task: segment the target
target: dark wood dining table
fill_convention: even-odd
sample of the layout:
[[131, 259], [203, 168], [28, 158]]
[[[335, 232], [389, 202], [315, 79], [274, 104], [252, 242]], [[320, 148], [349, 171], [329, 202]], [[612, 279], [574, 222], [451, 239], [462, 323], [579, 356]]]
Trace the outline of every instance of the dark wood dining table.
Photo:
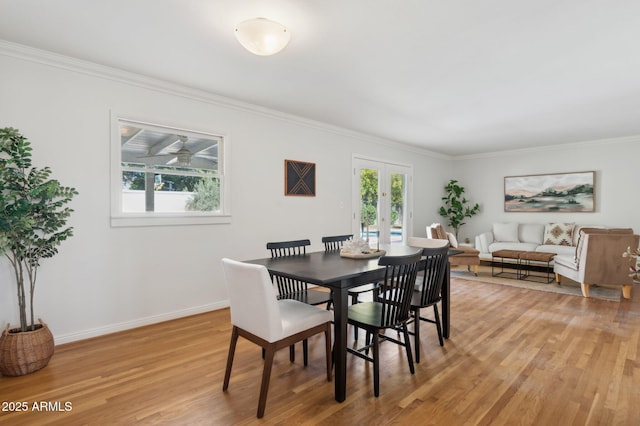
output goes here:
[[[306, 282], [331, 289], [333, 294], [334, 314], [334, 370], [335, 400], [342, 403], [346, 398], [347, 332], [348, 297], [348, 290], [354, 287], [383, 279], [385, 267], [378, 265], [378, 258], [358, 259], [343, 257], [337, 251], [331, 252], [322, 251], [287, 257], [255, 259], [246, 262], [265, 266], [271, 274], [279, 275]], [[442, 318], [443, 336], [449, 339], [450, 331], [450, 279], [448, 265], [442, 289]], [[379, 247], [386, 250], [386, 255], [405, 255], [415, 253], [423, 249], [404, 245], [388, 245]], [[449, 255], [457, 253], [451, 250]]]

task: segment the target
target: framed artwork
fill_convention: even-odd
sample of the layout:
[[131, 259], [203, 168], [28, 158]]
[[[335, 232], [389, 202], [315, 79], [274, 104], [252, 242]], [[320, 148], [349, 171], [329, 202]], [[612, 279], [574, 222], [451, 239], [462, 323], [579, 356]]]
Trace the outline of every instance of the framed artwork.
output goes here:
[[581, 172], [547, 174], [520, 176], [510, 176], [504, 178], [504, 212], [595, 212], [595, 171]]
[[285, 160], [285, 196], [316, 196], [315, 181], [315, 175], [316, 167], [315, 163], [304, 162], [289, 160]]

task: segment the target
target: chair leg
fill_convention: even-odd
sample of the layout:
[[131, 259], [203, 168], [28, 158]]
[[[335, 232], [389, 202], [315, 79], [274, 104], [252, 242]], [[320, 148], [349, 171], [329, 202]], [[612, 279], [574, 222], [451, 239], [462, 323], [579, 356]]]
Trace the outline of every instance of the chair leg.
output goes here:
[[408, 330], [406, 323], [403, 326], [404, 341], [409, 367], [411, 374], [415, 373], [411, 348], [409, 335]]
[[228, 388], [232, 366], [233, 364], [234, 357], [236, 345], [238, 338], [238, 329], [234, 325], [232, 332], [229, 349], [227, 362], [224, 380], [223, 385], [223, 391], [226, 391]]
[[263, 371], [262, 381], [261, 385], [258, 408], [257, 413], [257, 418], [262, 418], [264, 415], [269, 384], [271, 371], [275, 352], [274, 347], [271, 345], [266, 348], [266, 353]]
[[331, 332], [331, 327], [328, 323], [324, 332], [325, 336], [326, 356], [327, 377], [327, 381], [332, 381], [332, 373], [333, 359], [332, 355], [333, 349], [332, 351]]
[[[351, 298], [351, 304], [354, 305], [358, 303], [358, 296], [357, 294], [353, 294]], [[354, 341], [357, 342], [358, 340], [358, 338], [359, 330], [357, 326], [354, 326]]]
[[291, 344], [289, 348], [289, 352], [290, 362], [295, 362], [295, 345]]
[[369, 351], [369, 346], [371, 343], [371, 332], [367, 330], [366, 332], [365, 343], [365, 355], [368, 355]]
[[374, 332], [372, 337], [373, 339], [373, 356], [374, 378], [374, 396], [377, 397], [379, 396], [379, 337], [377, 332], [378, 331]]
[[443, 337], [442, 328], [439, 314], [437, 304], [433, 304], [434, 311], [435, 321], [437, 329], [440, 346], [444, 346], [444, 342]]
[[304, 339], [302, 343], [303, 345], [303, 365], [306, 367], [308, 364], [308, 340], [306, 339]]
[[418, 363], [420, 362], [420, 352], [421, 348], [420, 341], [420, 322], [421, 320], [419, 315], [420, 311], [419, 307], [412, 310], [414, 318], [414, 335], [415, 357], [415, 362]]

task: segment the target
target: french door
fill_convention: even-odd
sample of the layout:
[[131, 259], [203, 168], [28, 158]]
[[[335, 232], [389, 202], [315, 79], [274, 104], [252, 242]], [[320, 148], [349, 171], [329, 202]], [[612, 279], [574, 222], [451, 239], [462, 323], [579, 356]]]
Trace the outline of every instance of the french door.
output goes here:
[[412, 166], [404, 165], [358, 157], [353, 157], [352, 196], [352, 233], [369, 241], [371, 246], [375, 244], [404, 243], [412, 231], [412, 205], [410, 195], [412, 191]]

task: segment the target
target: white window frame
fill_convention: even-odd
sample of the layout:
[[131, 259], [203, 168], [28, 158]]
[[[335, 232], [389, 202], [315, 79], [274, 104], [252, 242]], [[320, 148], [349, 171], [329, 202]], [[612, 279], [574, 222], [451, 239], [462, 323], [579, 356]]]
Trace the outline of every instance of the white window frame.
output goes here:
[[[227, 224], [231, 222], [231, 210], [230, 183], [228, 169], [230, 161], [230, 149], [229, 138], [223, 133], [213, 131], [193, 130], [171, 125], [155, 123], [151, 121], [138, 119], [111, 112], [111, 156], [110, 161], [111, 171], [110, 176], [111, 210], [110, 221], [112, 227], [155, 226]], [[176, 213], [146, 212], [134, 213], [122, 211], [122, 180], [120, 122], [122, 121], [150, 126], [165, 128], [169, 131], [195, 133], [214, 136], [222, 139], [218, 149], [218, 177], [220, 181], [220, 198], [221, 208], [219, 212], [180, 212]]]

